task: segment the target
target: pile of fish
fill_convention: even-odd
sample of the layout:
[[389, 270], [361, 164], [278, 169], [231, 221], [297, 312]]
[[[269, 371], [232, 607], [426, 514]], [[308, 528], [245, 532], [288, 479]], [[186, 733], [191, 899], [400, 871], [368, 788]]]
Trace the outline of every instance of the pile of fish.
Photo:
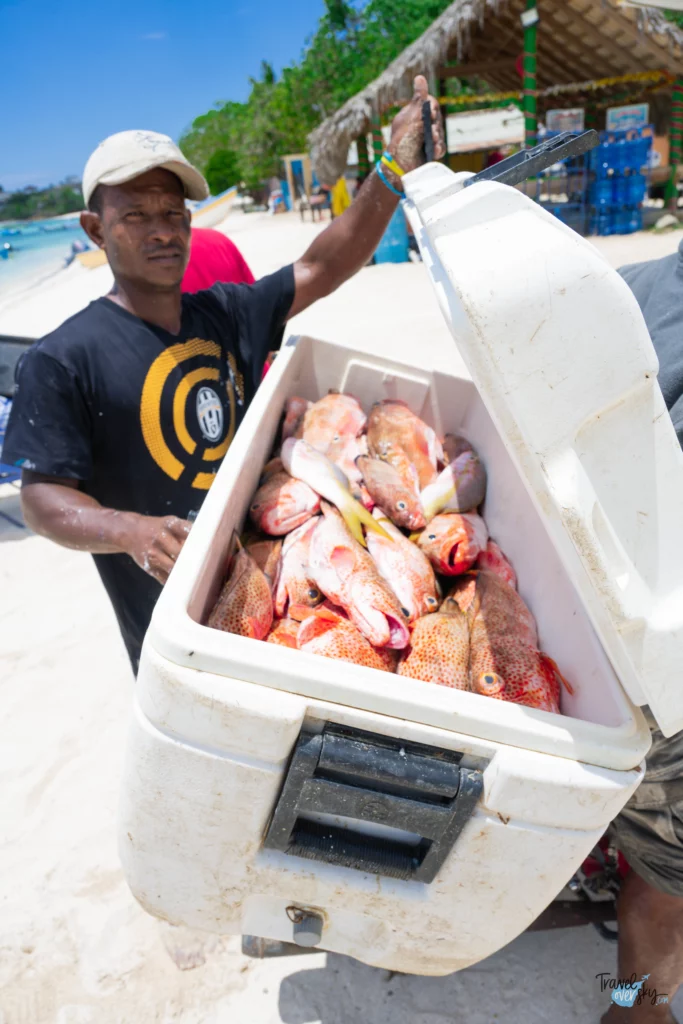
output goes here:
[[248, 513], [256, 533], [238, 540], [227, 578], [207, 625], [231, 633], [559, 713], [560, 683], [568, 686], [554, 662], [539, 650], [535, 620], [516, 590], [516, 573], [477, 512], [486, 492], [486, 471], [473, 447], [463, 436], [447, 435], [441, 443], [434, 431], [399, 400], [376, 402], [367, 417], [356, 398], [333, 391], [315, 403], [296, 397], [287, 401], [277, 456], [266, 464]]

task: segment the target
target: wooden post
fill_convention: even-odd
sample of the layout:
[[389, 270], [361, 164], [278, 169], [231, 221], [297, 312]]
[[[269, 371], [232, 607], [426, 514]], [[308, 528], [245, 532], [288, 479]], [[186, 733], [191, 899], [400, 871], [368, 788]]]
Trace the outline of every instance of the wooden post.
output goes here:
[[665, 201], [674, 213], [676, 212], [678, 194], [676, 185], [678, 164], [683, 161], [683, 77], [679, 76], [674, 83], [672, 94], [670, 134], [670, 154], [669, 158], [670, 174], [665, 191]]
[[[523, 108], [525, 120], [525, 148], [531, 148], [536, 144], [537, 138], [537, 25], [538, 21], [536, 17], [532, 24], [524, 25], [523, 84]], [[527, 12], [537, 9], [540, 0], [526, 0], [526, 8]]]
[[369, 172], [369, 159], [366, 134], [364, 132], [356, 138], [356, 143], [358, 158], [358, 163], [357, 172], [359, 181], [363, 181], [367, 176]]
[[378, 114], [373, 114], [371, 124], [373, 156], [373, 162], [375, 163], [380, 160], [384, 151], [384, 146], [381, 128], [381, 122]]

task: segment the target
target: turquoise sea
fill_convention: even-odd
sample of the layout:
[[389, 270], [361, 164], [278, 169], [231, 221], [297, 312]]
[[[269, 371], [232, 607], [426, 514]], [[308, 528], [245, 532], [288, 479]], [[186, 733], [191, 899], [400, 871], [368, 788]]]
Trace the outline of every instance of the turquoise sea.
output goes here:
[[80, 227], [78, 215], [67, 218], [58, 218], [40, 221], [0, 222], [0, 297], [39, 277], [61, 269], [72, 252], [72, 244], [77, 241], [85, 246], [92, 247], [87, 237]]

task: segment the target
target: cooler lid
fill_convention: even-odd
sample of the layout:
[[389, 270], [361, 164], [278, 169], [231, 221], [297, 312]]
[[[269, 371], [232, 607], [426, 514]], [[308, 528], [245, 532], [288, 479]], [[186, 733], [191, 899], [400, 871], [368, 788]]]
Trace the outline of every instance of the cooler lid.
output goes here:
[[515, 188], [485, 180], [463, 189], [467, 176], [433, 162], [405, 176], [406, 211], [452, 335], [478, 389], [544, 520], [626, 692], [637, 705], [648, 704], [665, 736], [683, 729], [683, 688], [679, 679], [683, 660], [683, 456], [656, 380], [658, 363], [642, 314], [630, 289], [593, 246]]

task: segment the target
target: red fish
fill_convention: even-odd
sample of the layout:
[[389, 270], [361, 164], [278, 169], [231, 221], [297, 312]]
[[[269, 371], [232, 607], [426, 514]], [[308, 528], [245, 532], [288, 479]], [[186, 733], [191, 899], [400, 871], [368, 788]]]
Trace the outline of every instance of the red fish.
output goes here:
[[489, 539], [485, 550], [481, 552], [475, 565], [476, 568], [488, 571], [494, 573], [511, 586], [516, 589], [517, 585], [517, 579], [515, 571], [512, 565], [495, 541]]
[[333, 602], [342, 607], [356, 626], [373, 646], [400, 649], [408, 645], [409, 635], [406, 620], [396, 597], [382, 577], [369, 553], [352, 537], [340, 514], [332, 507], [323, 502], [324, 515], [313, 533], [310, 545], [310, 572], [320, 590]]
[[395, 672], [397, 654], [392, 650], [374, 648], [351, 621], [328, 608], [319, 608], [312, 612], [300, 625], [297, 638], [297, 645], [300, 650], [389, 672]]
[[412, 481], [408, 483], [392, 464], [381, 459], [366, 456], [362, 456], [356, 459], [356, 465], [361, 474], [365, 487], [373, 500], [397, 526], [412, 530], [418, 530], [424, 527], [426, 523], [418, 492]]
[[304, 416], [302, 437], [317, 450], [330, 457], [330, 447], [346, 437], [355, 438], [365, 429], [367, 419], [358, 401], [350, 395], [331, 392], [310, 406]]
[[283, 541], [271, 539], [249, 541], [246, 545], [246, 549], [267, 578], [272, 591], [277, 580]]
[[[474, 449], [465, 439], [455, 435], [447, 435], [449, 452], [457, 451], [457, 455], [448, 463], [435, 480], [421, 491], [420, 498], [426, 519], [429, 520], [442, 511], [464, 513], [476, 509], [483, 501], [486, 490], [486, 472]], [[446, 441], [444, 441], [444, 451], [446, 451]]]
[[409, 624], [427, 613], [437, 611], [439, 602], [436, 578], [429, 560], [416, 545], [385, 517], [381, 509], [377, 507], [372, 514], [383, 526], [390, 540], [370, 532], [367, 537], [368, 549], [380, 573], [389, 585], [399, 601], [401, 608]]
[[303, 481], [294, 478], [283, 470], [272, 472], [261, 485], [253, 497], [249, 511], [250, 516], [255, 525], [267, 533], [276, 536], [281, 536], [288, 533], [308, 520], [320, 510], [320, 502], [319, 495]]
[[406, 403], [396, 400], [385, 400], [374, 404], [368, 417], [367, 432], [369, 451], [371, 455], [392, 463], [407, 481], [406, 468], [412, 465], [417, 476], [418, 488], [422, 489], [434, 480], [437, 474], [437, 464], [443, 457], [442, 447], [433, 429], [412, 412]]
[[369, 530], [384, 534], [383, 530], [364, 506], [354, 498], [351, 492], [348, 479], [337, 465], [303, 439], [290, 438], [283, 444], [281, 454], [285, 468], [292, 476], [306, 483], [318, 494], [336, 506], [354, 537], [361, 545], [365, 546], [365, 540], [362, 528], [362, 524]]
[[237, 552], [233, 560], [230, 572], [217, 601], [208, 618], [208, 625], [216, 629], [260, 640], [266, 636], [272, 626], [273, 614], [271, 590], [265, 575], [253, 559], [237, 540]]
[[449, 576], [459, 575], [472, 567], [487, 542], [487, 530], [483, 519], [475, 513], [462, 514], [454, 513], [445, 513], [436, 516], [429, 522], [418, 538], [418, 546], [425, 553], [439, 573]]
[[498, 576], [487, 571], [481, 572], [474, 570], [465, 574], [454, 583], [439, 610], [448, 612], [453, 610], [456, 604], [461, 611], [468, 613], [472, 621], [479, 608], [483, 607], [487, 618], [498, 633], [517, 637], [532, 646], [539, 644], [536, 623], [533, 615], [519, 594]]
[[306, 412], [312, 407], [313, 403], [306, 399], [297, 396], [293, 396], [287, 400], [285, 407], [285, 414], [281, 434], [281, 441], [285, 440], [289, 437], [298, 437], [302, 436], [303, 428], [303, 422]]
[[422, 616], [414, 625], [409, 646], [403, 654], [398, 669], [398, 674], [427, 682], [464, 690], [469, 689], [469, 628], [467, 618], [457, 607], [451, 614], [439, 612]]
[[462, 593], [471, 593], [471, 577], [475, 580], [474, 599], [470, 601], [467, 614], [470, 622], [470, 685], [473, 692], [543, 710], [560, 713], [560, 685], [564, 684], [568, 691], [573, 692], [553, 660], [546, 654], [538, 650], [536, 626], [532, 615], [519, 595], [511, 586], [492, 573], [484, 571], [471, 573], [470, 578], [456, 584], [450, 600], [461, 606]]
[[310, 541], [320, 517], [314, 517], [288, 535], [283, 543], [277, 584], [274, 595], [274, 604], [275, 614], [280, 617], [286, 616], [289, 605], [302, 605], [312, 608], [323, 602], [323, 595], [311, 577], [309, 566]]

